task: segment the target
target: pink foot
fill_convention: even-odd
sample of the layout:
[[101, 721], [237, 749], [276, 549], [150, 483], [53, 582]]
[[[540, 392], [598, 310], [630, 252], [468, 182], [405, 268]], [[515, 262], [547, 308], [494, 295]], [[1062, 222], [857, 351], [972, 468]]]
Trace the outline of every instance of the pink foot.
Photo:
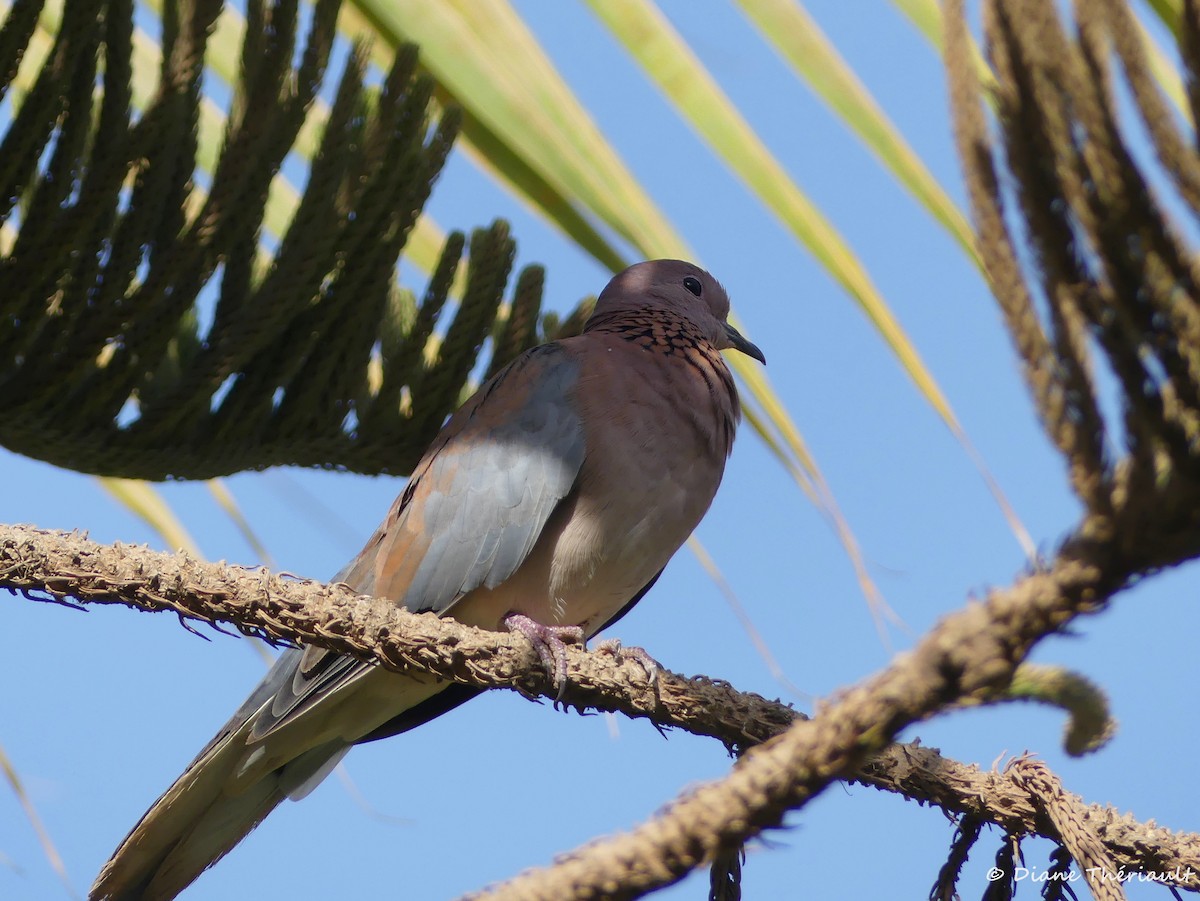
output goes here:
[[661, 668], [659, 663], [642, 648], [637, 646], [623, 647], [620, 639], [610, 638], [598, 642], [594, 648], [595, 652], [612, 654], [617, 662], [620, 663], [627, 659], [632, 660], [640, 665], [647, 674], [649, 685], [654, 686]]
[[503, 620], [504, 625], [512, 632], [516, 632], [524, 636], [533, 646], [557, 690], [557, 699], [561, 699], [566, 683], [567, 664], [566, 655], [566, 642], [584, 642], [584, 634], [582, 628], [575, 626], [546, 626], [522, 614], [510, 613]]

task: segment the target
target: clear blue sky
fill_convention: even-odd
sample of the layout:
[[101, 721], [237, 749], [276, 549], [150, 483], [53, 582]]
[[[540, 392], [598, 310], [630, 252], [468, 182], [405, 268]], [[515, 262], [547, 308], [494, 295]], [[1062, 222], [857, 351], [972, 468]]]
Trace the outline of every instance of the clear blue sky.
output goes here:
[[[798, 422], [869, 559], [872, 576], [911, 631], [881, 643], [844, 552], [824, 521], [747, 428], [742, 432], [719, 496], [699, 532], [801, 696], [776, 682], [715, 587], [685, 550], [648, 597], [615, 631], [677, 672], [727, 679], [739, 688], [794, 701], [800, 709], [876, 671], [938, 618], [1023, 571], [1023, 555], [970, 461], [839, 288], [688, 131], [580, 3], [524, 1], [517, 5], [623, 158], [729, 292], [749, 334], [767, 353], [769, 376]], [[448, 898], [541, 864], [591, 838], [639, 823], [687, 786], [728, 773], [731, 763], [718, 743], [617, 718], [566, 715], [496, 691], [413, 733], [353, 751], [348, 774], [379, 815], [367, 811], [337, 777], [300, 804], [286, 803], [184, 897], [191, 899], [349, 897]], [[169, 617], [107, 607], [84, 613], [10, 598], [7, 607], [0, 737], [61, 853], [75, 889], [82, 892], [120, 839], [263, 675], [263, 663], [247, 642], [219, 635], [204, 642]], [[731, 4], [671, 0], [662, 6], [795, 179], [827, 213], [865, 262], [1040, 548], [1050, 553], [1078, 514], [1059, 460], [1038, 429], [993, 302], [958, 248], [789, 73]], [[1079, 761], [1060, 752], [1061, 716], [1029, 705], [953, 713], [904, 734], [979, 766], [1028, 750], [1046, 759], [1071, 791], [1176, 829], [1200, 830], [1200, 806], [1173, 766], [1199, 739], [1195, 685], [1198, 573], [1190, 567], [1152, 580], [1038, 649], [1034, 659], [1076, 667], [1109, 691], [1121, 729], [1108, 749]], [[744, 877], [746, 898], [924, 897], [943, 862], [954, 827], [940, 814], [871, 789], [836, 785], [751, 850]], [[402, 486], [402, 480], [291, 470], [233, 476], [230, 487], [281, 569], [312, 578], [328, 578], [360, 548]], [[807, 5], [952, 196], [962, 202], [940, 63], [890, 3], [822, 1]], [[521, 261], [547, 264], [547, 306], [565, 311], [608, 276], [456, 154], [437, 185], [429, 210], [443, 227], [472, 227], [500, 215], [512, 221]], [[85, 530], [97, 541], [159, 542], [91, 479], [0, 451], [0, 521]], [[0, 791], [0, 898], [66, 898], [11, 793]], [[199, 483], [162, 488], [209, 559], [260, 563]], [[962, 890], [977, 897], [1000, 836], [990, 832], [977, 844]], [[702, 873], [658, 897], [703, 898]], [[1027, 864], [1046, 868], [1047, 842], [1027, 845]], [[1130, 897], [1147, 898], [1161, 890], [1132, 886]]]

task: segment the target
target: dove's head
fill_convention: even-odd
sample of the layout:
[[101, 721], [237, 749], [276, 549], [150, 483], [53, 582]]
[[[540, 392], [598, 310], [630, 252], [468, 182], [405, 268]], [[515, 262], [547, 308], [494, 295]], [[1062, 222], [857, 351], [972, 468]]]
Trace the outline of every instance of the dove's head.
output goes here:
[[729, 299], [723, 287], [710, 273], [689, 262], [665, 259], [642, 262], [629, 267], [614, 277], [600, 294], [588, 326], [628, 312], [660, 312], [667, 317], [677, 317], [686, 321], [717, 349], [735, 349], [765, 363], [765, 357], [760, 349], [741, 335], [727, 320], [730, 307]]

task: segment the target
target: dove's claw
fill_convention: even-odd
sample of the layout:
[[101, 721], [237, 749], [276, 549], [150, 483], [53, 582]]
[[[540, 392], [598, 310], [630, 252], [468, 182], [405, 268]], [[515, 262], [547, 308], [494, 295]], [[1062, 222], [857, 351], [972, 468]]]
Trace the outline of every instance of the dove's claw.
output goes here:
[[638, 646], [624, 647], [619, 639], [611, 638], [602, 640], [595, 645], [594, 650], [596, 652], [612, 654], [618, 663], [622, 662], [627, 659], [632, 660], [640, 665], [646, 673], [650, 686], [656, 685], [661, 665], [642, 648]]
[[566, 642], [583, 642], [584, 636], [582, 628], [575, 626], [546, 626], [522, 614], [512, 613], [503, 618], [504, 625], [512, 632], [516, 632], [524, 636], [532, 645], [557, 690], [556, 700], [560, 699], [565, 689], [567, 668], [566, 649]]

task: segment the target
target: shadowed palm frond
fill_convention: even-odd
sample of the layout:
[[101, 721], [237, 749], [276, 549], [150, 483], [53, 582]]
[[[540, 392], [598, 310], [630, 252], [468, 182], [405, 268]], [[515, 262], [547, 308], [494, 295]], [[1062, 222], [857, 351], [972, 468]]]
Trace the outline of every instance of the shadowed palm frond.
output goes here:
[[206, 44], [222, 5], [214, 0], [165, 5], [158, 86], [139, 114], [132, 111], [133, 4], [124, 0], [83, 0], [63, 6], [46, 60], [28, 86], [16, 83], [21, 58], [47, 17], [40, 3], [18, 0], [0, 30], [0, 93], [12, 87], [13, 113], [0, 145], [0, 361], [0, 442], [16, 451], [76, 470], [133, 478], [200, 478], [280, 464], [337, 466], [361, 472], [406, 472], [458, 402], [486, 338], [496, 332], [492, 369], [534, 342], [542, 276], [536, 267], [521, 276], [513, 318], [500, 314], [515, 247], [503, 222], [473, 234], [458, 309], [437, 354], [424, 353], [464, 254], [464, 237], [450, 235], [421, 304], [395, 283], [396, 264], [456, 135], [460, 117], [453, 108], [431, 117], [431, 79], [416, 75], [416, 49], [403, 48], [378, 87], [371, 86], [364, 46], [349, 52], [303, 192], [287, 227], [274, 237], [264, 222], [270, 191], [323, 85], [336, 33], [339, 2], [316, 3], [304, 39], [296, 3], [250, 3], [237, 78], [216, 161], [207, 174], [197, 165]]

